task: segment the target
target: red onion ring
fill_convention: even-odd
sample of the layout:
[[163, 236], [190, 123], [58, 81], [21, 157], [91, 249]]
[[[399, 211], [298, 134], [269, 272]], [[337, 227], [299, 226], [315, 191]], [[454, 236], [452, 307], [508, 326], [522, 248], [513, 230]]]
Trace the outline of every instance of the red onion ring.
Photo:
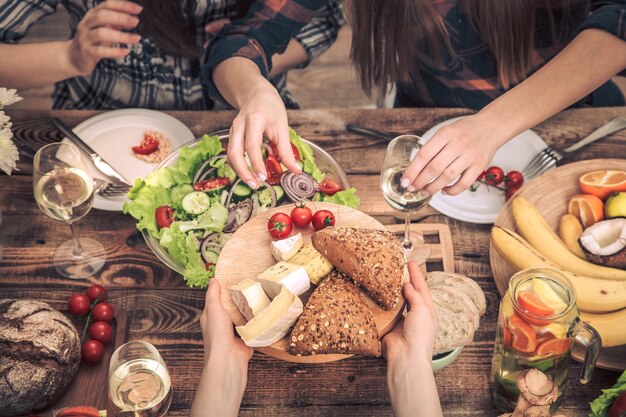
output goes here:
[[288, 170], [281, 175], [280, 182], [287, 196], [294, 202], [298, 202], [304, 199], [312, 198], [316, 192], [316, 187], [317, 183], [313, 177], [306, 173], [302, 172], [296, 175]]

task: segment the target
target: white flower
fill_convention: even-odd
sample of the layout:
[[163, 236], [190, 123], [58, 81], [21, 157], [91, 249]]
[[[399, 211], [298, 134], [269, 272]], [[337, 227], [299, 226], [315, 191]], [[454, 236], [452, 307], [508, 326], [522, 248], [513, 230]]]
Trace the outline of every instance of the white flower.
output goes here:
[[9, 89], [2, 87], [0, 90], [0, 110], [7, 106], [19, 101], [23, 99], [16, 94], [16, 89]]
[[18, 150], [12, 140], [13, 135], [10, 129], [6, 128], [2, 128], [0, 131], [0, 169], [8, 175], [16, 168], [16, 161], [18, 160], [19, 156]]
[[0, 129], [5, 128], [11, 129], [12, 124], [10, 121], [10, 117], [3, 112], [5, 111], [0, 111]]

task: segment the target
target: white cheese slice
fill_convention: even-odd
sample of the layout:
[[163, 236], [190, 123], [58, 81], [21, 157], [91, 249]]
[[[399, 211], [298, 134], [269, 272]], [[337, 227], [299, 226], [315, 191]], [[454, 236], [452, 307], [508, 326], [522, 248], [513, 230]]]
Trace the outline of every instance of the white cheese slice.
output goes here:
[[290, 263], [297, 264], [303, 266], [306, 270], [311, 282], [316, 285], [327, 275], [334, 269], [332, 264], [319, 252], [314, 248], [312, 244], [307, 244], [292, 258], [290, 259]]
[[284, 337], [289, 331], [303, 311], [303, 305], [299, 297], [289, 291], [286, 287], [282, 287], [281, 291], [273, 300], [269, 306], [251, 320], [244, 326], [237, 326], [236, 329], [245, 344], [251, 347], [262, 347], [270, 345]]
[[297, 265], [281, 261], [260, 274], [257, 278], [267, 295], [272, 299], [278, 295], [281, 290], [281, 286], [285, 286], [288, 290], [296, 295], [300, 295], [307, 291], [310, 287], [310, 280], [304, 267]]
[[264, 292], [260, 283], [251, 279], [245, 279], [230, 288], [231, 298], [233, 302], [244, 317], [249, 321], [267, 307], [269, 306], [270, 300]]
[[302, 235], [303, 234], [299, 233], [283, 240], [274, 241], [271, 243], [272, 249], [272, 254], [277, 262], [283, 261], [287, 261], [295, 255], [300, 249], [303, 245], [303, 240]]

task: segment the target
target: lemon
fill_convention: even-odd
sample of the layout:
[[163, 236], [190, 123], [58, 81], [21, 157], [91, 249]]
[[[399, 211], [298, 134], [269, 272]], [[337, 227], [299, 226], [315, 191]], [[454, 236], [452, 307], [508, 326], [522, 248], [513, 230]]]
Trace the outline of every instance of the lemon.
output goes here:
[[567, 308], [567, 304], [563, 300], [556, 292], [552, 286], [544, 280], [535, 277], [532, 281], [532, 287], [535, 294], [539, 299], [539, 300], [552, 309], [557, 314], [563, 311]]
[[620, 192], [612, 195], [606, 200], [605, 207], [606, 218], [626, 217], [626, 192]]

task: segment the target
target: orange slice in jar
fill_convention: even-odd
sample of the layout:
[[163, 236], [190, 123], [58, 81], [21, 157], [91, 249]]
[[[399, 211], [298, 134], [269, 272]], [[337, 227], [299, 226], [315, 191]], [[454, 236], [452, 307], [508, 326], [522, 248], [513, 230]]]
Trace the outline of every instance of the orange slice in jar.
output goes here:
[[520, 306], [527, 312], [534, 315], [539, 316], [549, 316], [553, 314], [553, 309], [548, 306], [539, 299], [534, 293], [527, 291], [519, 291], [517, 295], [517, 301]]
[[573, 215], [579, 218], [584, 227], [586, 228], [604, 219], [604, 204], [600, 198], [594, 195], [588, 194], [578, 194], [571, 197], [568, 207], [568, 212]]
[[504, 326], [503, 331], [503, 344], [508, 347], [511, 347], [512, 343], [512, 334], [508, 327], [506, 326]]
[[508, 327], [511, 332], [511, 338], [512, 336], [511, 344], [512, 348], [525, 353], [533, 353], [537, 347], [537, 337], [532, 327], [515, 314], [513, 314], [508, 320]]
[[551, 355], [560, 355], [568, 351], [570, 347], [571, 341], [570, 339], [564, 339], [552, 338], [545, 341], [538, 346], [536, 350], [536, 355], [544, 356]]
[[603, 200], [605, 200], [612, 193], [626, 191], [626, 172], [615, 170], [601, 170], [597, 171], [589, 172], [579, 177], [579, 187], [583, 193], [594, 195]]

